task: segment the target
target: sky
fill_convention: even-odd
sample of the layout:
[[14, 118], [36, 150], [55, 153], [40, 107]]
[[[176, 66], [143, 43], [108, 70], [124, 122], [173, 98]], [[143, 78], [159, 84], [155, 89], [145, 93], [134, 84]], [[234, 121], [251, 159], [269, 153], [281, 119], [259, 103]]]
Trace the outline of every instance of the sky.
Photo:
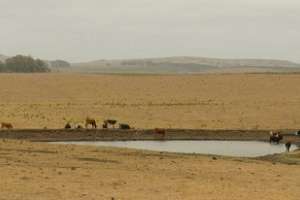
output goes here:
[[18, 54], [30, 55], [44, 59], [63, 59], [73, 62], [77, 62], [102, 59], [137, 58], [179, 56], [191, 56], [233, 58], [263, 58], [282, 59], [300, 62], [300, 0], [294, 0], [25, 0], [0, 0], [0, 54], [12, 56]]

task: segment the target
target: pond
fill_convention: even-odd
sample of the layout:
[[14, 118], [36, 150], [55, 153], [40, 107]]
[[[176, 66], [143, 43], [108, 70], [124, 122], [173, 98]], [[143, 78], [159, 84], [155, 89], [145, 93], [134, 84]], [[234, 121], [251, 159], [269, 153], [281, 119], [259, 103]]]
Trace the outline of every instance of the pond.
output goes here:
[[[278, 153], [281, 153], [286, 151], [284, 144], [271, 144], [267, 142], [253, 141], [229, 141], [207, 140], [202, 140], [200, 141], [128, 141], [90, 142], [58, 142], [56, 143], [83, 145], [90, 145], [102, 147], [102, 146], [109, 147], [129, 148], [132, 149], [148, 150], [164, 152], [189, 153], [208, 154], [221, 155], [226, 156], [249, 157], [255, 157]], [[292, 151], [297, 149], [297, 145], [292, 145], [291, 150]]]

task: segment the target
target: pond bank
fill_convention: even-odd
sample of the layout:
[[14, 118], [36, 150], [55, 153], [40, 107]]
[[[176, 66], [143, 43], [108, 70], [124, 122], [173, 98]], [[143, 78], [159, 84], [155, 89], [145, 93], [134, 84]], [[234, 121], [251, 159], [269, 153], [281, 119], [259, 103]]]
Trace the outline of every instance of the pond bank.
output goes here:
[[[60, 129], [23, 129], [25, 130], [18, 129], [14, 130], [0, 130], [0, 138], [5, 139], [18, 139], [36, 142], [47, 142], [80, 141], [124, 141], [147, 140], [229, 140], [252, 141], [269, 141], [269, 130], [220, 130], [188, 129], [165, 129], [165, 134], [158, 134], [152, 129], [134, 129], [130, 130], [108, 129], [74, 129], [70, 130]], [[282, 130], [284, 138], [283, 142], [287, 141], [291, 141], [296, 144], [300, 145], [300, 137], [292, 134], [296, 130]]]

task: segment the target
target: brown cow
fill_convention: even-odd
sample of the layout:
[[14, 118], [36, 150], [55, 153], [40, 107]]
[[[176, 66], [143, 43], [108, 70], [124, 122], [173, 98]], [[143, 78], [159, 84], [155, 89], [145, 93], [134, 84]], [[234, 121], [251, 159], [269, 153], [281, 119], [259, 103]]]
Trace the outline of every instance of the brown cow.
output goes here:
[[1, 128], [4, 129], [4, 128], [8, 129], [12, 129], [13, 127], [14, 126], [10, 123], [8, 123], [2, 122], [1, 124]]
[[160, 135], [164, 138], [166, 134], [166, 133], [165, 129], [157, 128], [155, 128], [154, 131], [154, 133]]
[[87, 129], [89, 125], [91, 125], [93, 129], [94, 128], [97, 128], [96, 120], [92, 118], [87, 117], [86, 119], [85, 126]]

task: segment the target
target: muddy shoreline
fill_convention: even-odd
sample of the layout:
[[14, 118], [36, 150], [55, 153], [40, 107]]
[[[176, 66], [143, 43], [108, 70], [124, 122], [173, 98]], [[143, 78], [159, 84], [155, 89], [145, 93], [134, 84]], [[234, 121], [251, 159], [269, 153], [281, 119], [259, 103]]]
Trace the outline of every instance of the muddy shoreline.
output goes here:
[[[142, 140], [231, 140], [254, 141], [269, 141], [269, 130], [206, 130], [202, 129], [197, 130], [187, 129], [166, 129], [165, 135], [157, 134], [151, 129], [136, 129], [130, 130], [108, 129], [74, 129], [70, 130], [60, 129], [18, 129], [14, 130], [0, 130], [0, 139], [11, 139], [26, 140], [34, 142], [52, 142], [75, 141], [119, 141]], [[291, 141], [296, 144], [300, 145], [300, 137], [293, 134], [296, 130], [282, 130], [284, 137], [283, 142], [287, 141]]]

